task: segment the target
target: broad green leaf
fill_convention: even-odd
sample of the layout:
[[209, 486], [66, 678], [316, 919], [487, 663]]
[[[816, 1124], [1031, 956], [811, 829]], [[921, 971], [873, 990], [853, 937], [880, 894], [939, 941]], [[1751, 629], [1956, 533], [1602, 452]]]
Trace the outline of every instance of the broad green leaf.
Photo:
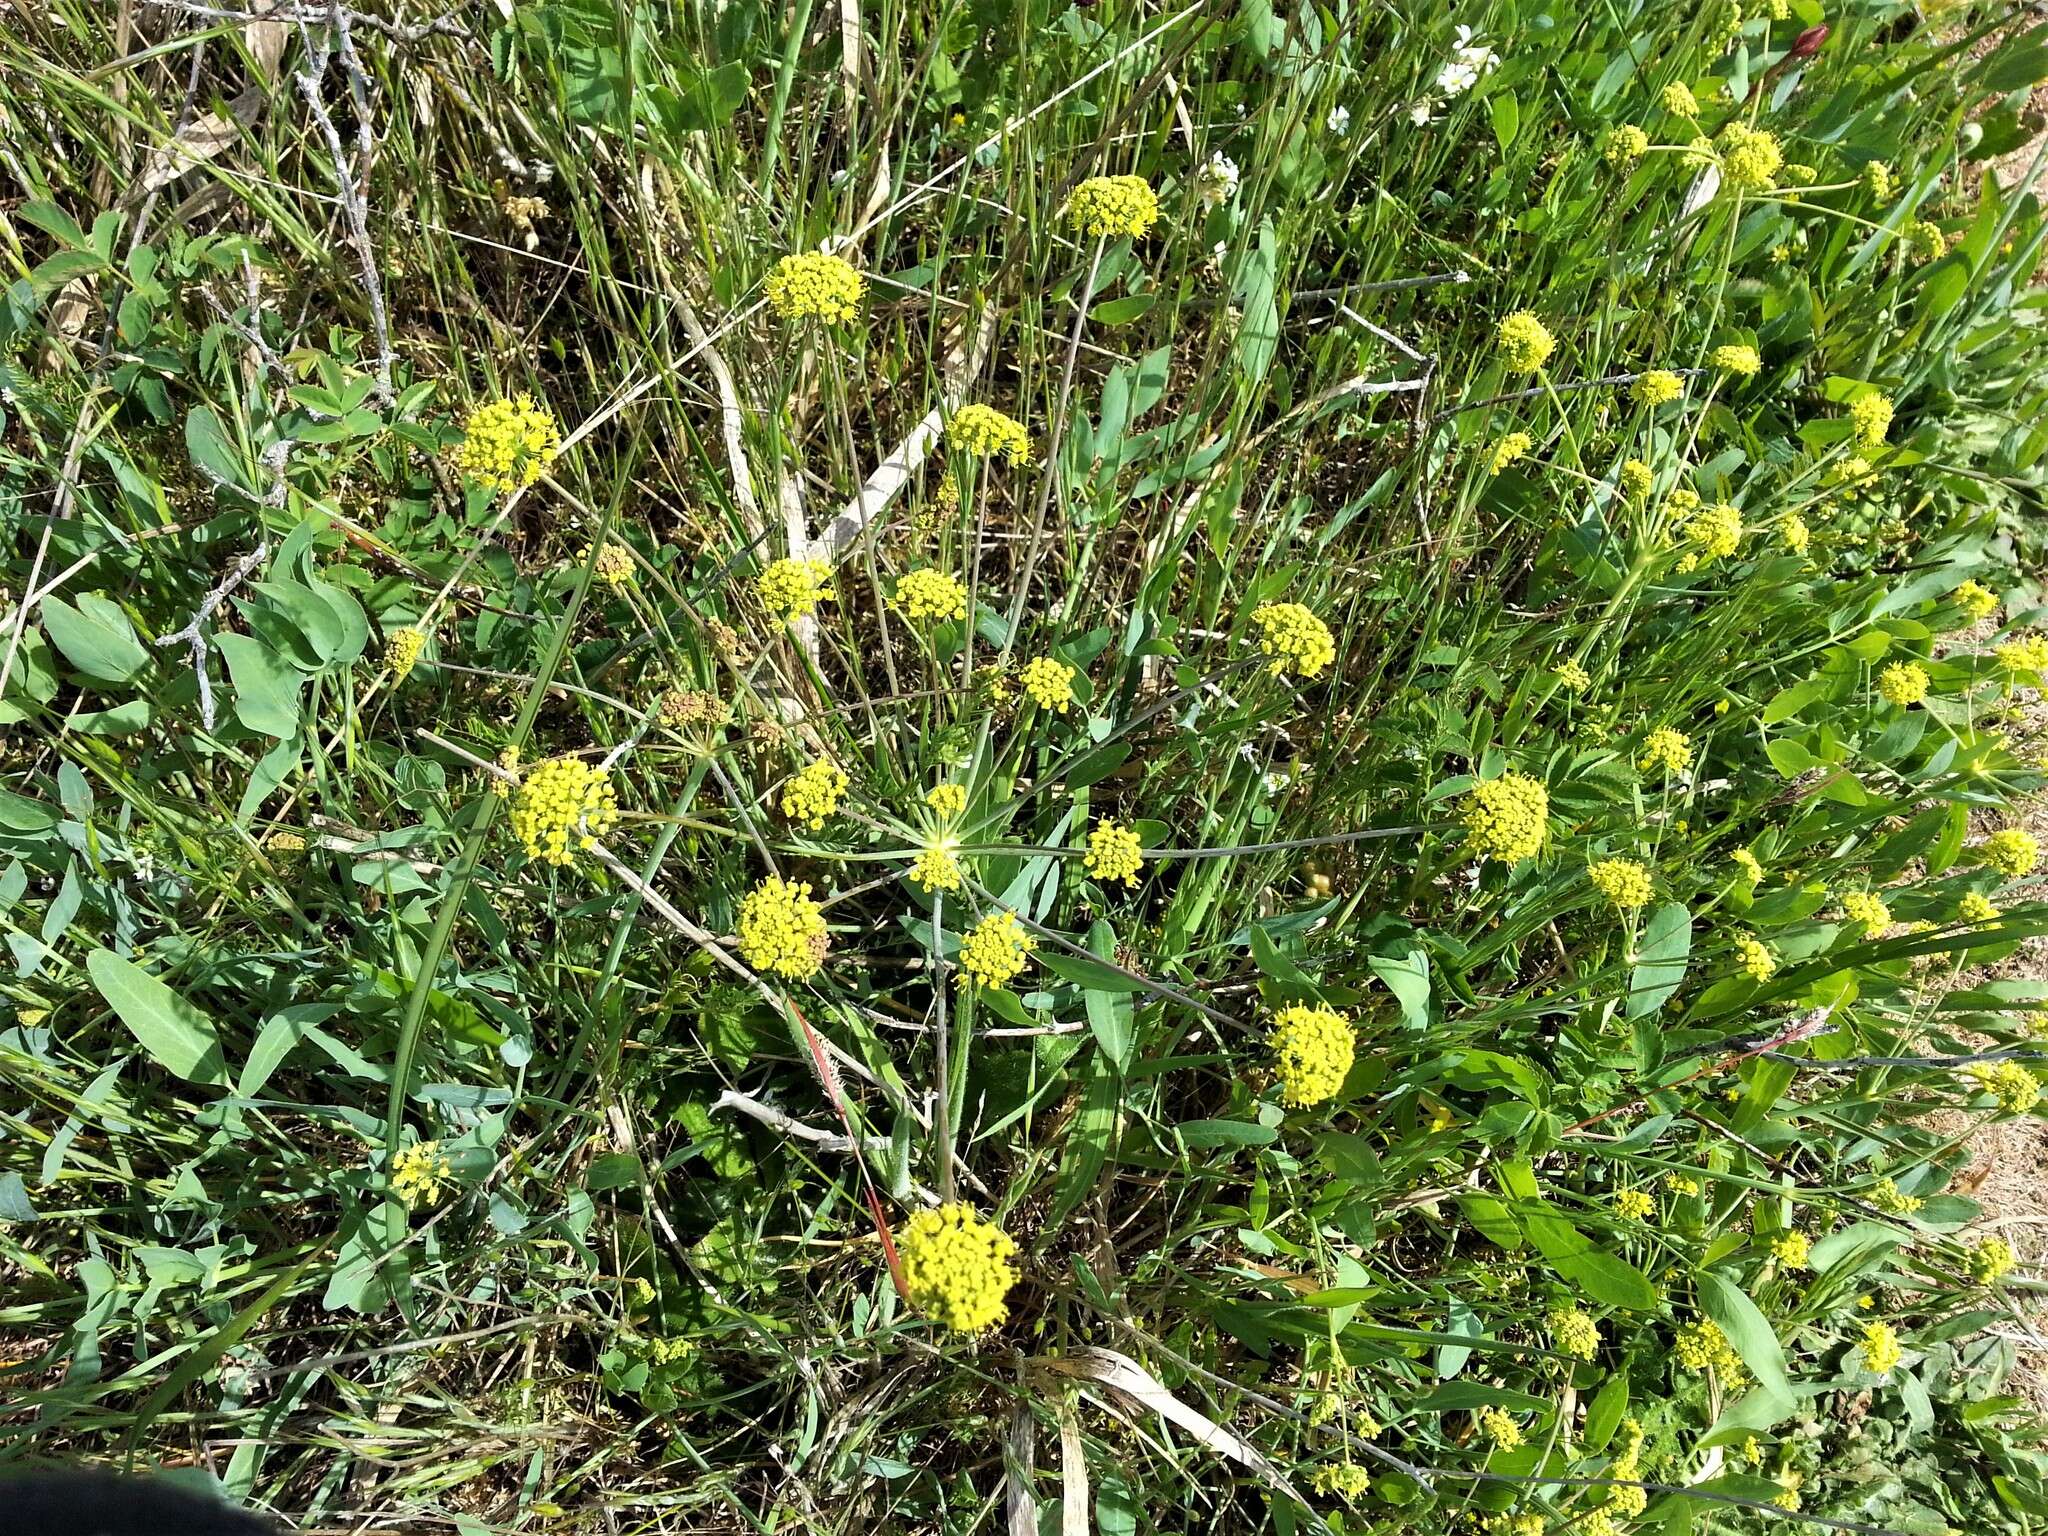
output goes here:
[[44, 200], [31, 200], [20, 205], [12, 214], [15, 218], [45, 232], [67, 249], [90, 250], [90, 242], [86, 233], [69, 213], [55, 203]]
[[44, 626], [51, 642], [75, 670], [99, 682], [128, 683], [148, 665], [149, 653], [136, 637], [132, 625], [119, 607], [101, 596], [82, 594], [75, 607], [54, 596], [45, 599], [40, 607]]
[[1367, 963], [1400, 1003], [1404, 1019], [1412, 1028], [1426, 1028], [1429, 1021], [1429, 1003], [1431, 991], [1430, 969], [1427, 951], [1418, 943], [1412, 943], [1399, 954], [1369, 956]]
[[1517, 135], [1519, 124], [1519, 104], [1513, 92], [1502, 89], [1487, 97], [1491, 126], [1498, 143], [1503, 151], [1511, 147]]
[[1490, 1406], [1499, 1406], [1519, 1412], [1541, 1412], [1553, 1407], [1551, 1400], [1526, 1393], [1475, 1382], [1444, 1382], [1414, 1404], [1416, 1413], [1440, 1413], [1464, 1411]]
[[40, 833], [55, 829], [63, 820], [63, 814], [41, 802], [4, 790], [0, 790], [0, 828], [22, 833]]
[[1105, 325], [1114, 326], [1130, 323], [1140, 318], [1152, 308], [1158, 299], [1157, 290], [1104, 301], [1095, 305], [1091, 311], [1091, 319]]
[[1777, 737], [1766, 743], [1765, 751], [1773, 767], [1785, 780], [1827, 765], [1798, 741], [1784, 737]]
[[1229, 1146], [1263, 1146], [1271, 1144], [1278, 1139], [1278, 1131], [1274, 1128], [1247, 1121], [1209, 1119], [1184, 1122], [1175, 1128], [1185, 1145], [1191, 1148], [1209, 1148]]
[[1481, 1236], [1507, 1251], [1518, 1251], [1525, 1244], [1522, 1229], [1507, 1206], [1490, 1196], [1479, 1194], [1465, 1194], [1454, 1197], [1459, 1209]]
[[1723, 1275], [1709, 1271], [1696, 1277], [1701, 1308], [1722, 1330], [1756, 1380], [1760, 1389], [1782, 1413], [1789, 1413], [1795, 1403], [1787, 1375], [1782, 1346], [1770, 1323], [1742, 1288]]
[[1674, 994], [1686, 975], [1691, 943], [1692, 925], [1690, 913], [1683, 904], [1671, 903], [1658, 907], [1642, 932], [1636, 963], [1632, 971], [1626, 1016], [1631, 1019], [1652, 1016]]
[[99, 993], [153, 1061], [186, 1081], [204, 1084], [222, 1084], [226, 1079], [221, 1047], [212, 1021], [173, 990], [133, 963], [103, 948], [87, 955], [87, 971]]
[[293, 737], [298, 729], [300, 679], [298, 673], [279, 660], [262, 641], [252, 636], [222, 631], [214, 636], [214, 642], [226, 659], [235, 690], [234, 711], [237, 719], [248, 729], [279, 738]]
[[1587, 1412], [1582, 1439], [1588, 1452], [1595, 1453], [1603, 1450], [1626, 1414], [1629, 1401], [1629, 1385], [1626, 1371], [1618, 1371], [1610, 1375], [1595, 1396]]
[[[1110, 992], [1091, 987], [1084, 989], [1084, 1004], [1088, 1022], [1100, 1049], [1121, 1074], [1128, 1071], [1135, 1046], [1134, 1005], [1128, 991]], [[1092, 925], [1088, 938], [1089, 949], [1102, 959], [1111, 959], [1115, 940], [1110, 924], [1099, 919]]]
[[139, 734], [148, 728], [151, 717], [151, 707], [145, 699], [134, 699], [106, 710], [90, 711], [72, 716], [67, 722], [68, 728], [81, 734], [115, 738]]
[[1597, 1248], [1550, 1260], [1560, 1277], [1578, 1286], [1590, 1297], [1607, 1305], [1645, 1312], [1654, 1310], [1658, 1304], [1658, 1294], [1654, 1285], [1638, 1268], [1617, 1256]]
[[185, 431], [188, 454], [205, 479], [247, 492], [250, 486], [242, 460], [214, 412], [206, 406], [196, 406], [187, 414]]
[[1830, 691], [1831, 681], [1823, 677], [1813, 677], [1782, 689], [1767, 702], [1759, 717], [1764, 726], [1775, 725], [1798, 714], [1807, 704], [1823, 697]]
[[1063, 1141], [1051, 1220], [1060, 1223], [1094, 1190], [1107, 1160], [1111, 1139], [1116, 1125], [1122, 1079], [1109, 1059], [1099, 1050], [1090, 1054], [1081, 1108]]

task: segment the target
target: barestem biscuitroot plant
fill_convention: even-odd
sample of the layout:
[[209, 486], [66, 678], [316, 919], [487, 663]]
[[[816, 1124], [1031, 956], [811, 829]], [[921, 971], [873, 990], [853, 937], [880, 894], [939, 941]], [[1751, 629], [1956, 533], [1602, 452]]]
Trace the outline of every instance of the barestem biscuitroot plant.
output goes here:
[[1963, 1160], [1978, 1126], [2037, 1115], [2048, 985], [2013, 971], [2048, 926], [2030, 809], [2048, 754], [2033, 719], [2048, 652], [2033, 566], [2048, 444], [2035, 277], [2048, 239], [2038, 198], [1987, 178], [2048, 68], [2043, 37], [1971, 11], [1481, 0], [1464, 10], [1063, 3], [1019, 13], [544, 0], [453, 17], [327, 5], [246, 18], [50, 3], [0, 35], [0, 517], [13, 520], [1, 689], [0, 1451], [207, 1461], [230, 1496], [317, 1524], [952, 1530], [1267, 1531], [1663, 1536], [1688, 1526], [2027, 1532], [2048, 1492], [2006, 1379], [2041, 1256], [1973, 1196]]

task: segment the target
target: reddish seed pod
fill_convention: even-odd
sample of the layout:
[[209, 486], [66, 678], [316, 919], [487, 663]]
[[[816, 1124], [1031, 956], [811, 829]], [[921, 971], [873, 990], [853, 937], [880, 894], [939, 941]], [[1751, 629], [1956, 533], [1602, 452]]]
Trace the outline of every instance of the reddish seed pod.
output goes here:
[[1787, 60], [1810, 58], [1817, 54], [1829, 35], [1830, 29], [1825, 23], [1807, 29], [1800, 34], [1787, 54]]

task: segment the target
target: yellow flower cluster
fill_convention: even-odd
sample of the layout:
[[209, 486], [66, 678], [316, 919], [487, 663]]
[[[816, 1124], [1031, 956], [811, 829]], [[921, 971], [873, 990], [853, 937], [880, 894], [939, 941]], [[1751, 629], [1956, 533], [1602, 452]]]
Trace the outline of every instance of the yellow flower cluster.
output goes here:
[[1577, 660], [1568, 658], [1555, 669], [1555, 676], [1559, 685], [1572, 693], [1581, 694], [1591, 687], [1592, 677]]
[[1697, 564], [1734, 555], [1738, 551], [1744, 530], [1740, 511], [1730, 503], [1718, 502], [1702, 507], [1687, 520], [1682, 533], [1690, 547], [1680, 569], [1693, 569]]
[[897, 583], [896, 598], [906, 616], [913, 624], [962, 619], [966, 616], [967, 594], [965, 586], [953, 575], [931, 568], [921, 568], [906, 573]]
[[1556, 340], [1534, 313], [1524, 310], [1510, 314], [1500, 322], [1497, 331], [1498, 346], [1505, 366], [1512, 372], [1531, 373], [1541, 370], [1554, 351]]
[[2024, 1065], [2016, 1061], [2007, 1061], [1974, 1064], [1965, 1069], [1978, 1091], [1993, 1096], [2002, 1115], [2027, 1114], [2040, 1100], [2040, 1083]]
[[905, 1225], [898, 1245], [909, 1303], [944, 1327], [961, 1333], [977, 1333], [1002, 1321], [1007, 1316], [1006, 1295], [1019, 1279], [1012, 1261], [1017, 1251], [1014, 1240], [961, 1201], [917, 1212]]
[[1767, 946], [1753, 934], [1737, 934], [1733, 941], [1739, 967], [1753, 980], [1760, 983], [1768, 980], [1777, 970], [1776, 960]]
[[1524, 1437], [1520, 1426], [1506, 1410], [1496, 1405], [1489, 1405], [1478, 1410], [1474, 1415], [1476, 1427], [1495, 1448], [1509, 1450], [1521, 1445]]
[[1644, 772], [1660, 769], [1671, 774], [1682, 773], [1690, 765], [1692, 758], [1691, 742], [1685, 734], [1671, 727], [1661, 726], [1649, 732], [1637, 761], [1638, 769]]
[[[1645, 1432], [1639, 1420], [1631, 1417], [1623, 1421], [1620, 1446], [1606, 1474], [1607, 1478], [1624, 1485], [1639, 1480]], [[1610, 1487], [1606, 1506], [1592, 1513], [1604, 1516], [1611, 1510], [1631, 1519], [1639, 1516], [1647, 1509], [1648, 1495], [1644, 1488], [1633, 1486]], [[1610, 1520], [1608, 1536], [1612, 1536], [1613, 1528]]]
[[1893, 1215], [1910, 1215], [1919, 1211], [1925, 1202], [1919, 1197], [1901, 1192], [1893, 1178], [1886, 1176], [1871, 1188], [1870, 1202], [1880, 1210]]
[[1761, 356], [1754, 347], [1741, 344], [1730, 344], [1715, 348], [1709, 358], [1711, 365], [1724, 373], [1747, 378], [1755, 375], [1761, 369]]
[[1884, 444], [1894, 417], [1895, 405], [1888, 396], [1880, 392], [1870, 391], [1856, 397], [1850, 404], [1849, 415], [1854, 428], [1855, 440], [1860, 447], [1874, 449]]
[[389, 1176], [389, 1190], [410, 1210], [438, 1202], [443, 1186], [453, 1178], [449, 1160], [440, 1154], [440, 1143], [435, 1140], [425, 1140], [400, 1149], [393, 1158]]
[[1603, 148], [1603, 156], [1609, 165], [1618, 169], [1633, 165], [1649, 149], [1650, 137], [1641, 127], [1631, 124], [1622, 124], [1608, 132]]
[[1589, 866], [1588, 874], [1593, 884], [1608, 901], [1618, 909], [1629, 910], [1639, 909], [1648, 903], [1652, 895], [1651, 872], [1640, 862], [1622, 857], [1595, 861]]
[[1859, 1350], [1864, 1368], [1874, 1375], [1886, 1376], [1903, 1361], [1904, 1354], [1894, 1329], [1884, 1321], [1872, 1321], [1864, 1326], [1862, 1339]]
[[1746, 1379], [1741, 1359], [1718, 1324], [1708, 1318], [1700, 1318], [1678, 1329], [1674, 1339], [1673, 1352], [1679, 1364], [1687, 1370], [1703, 1374], [1711, 1370], [1720, 1374], [1726, 1387], [1732, 1391]]
[[491, 792], [501, 799], [509, 799], [515, 791], [520, 780], [519, 767], [521, 752], [517, 744], [509, 744], [498, 753], [497, 764], [502, 773], [490, 777]]
[[1908, 249], [1916, 260], [1923, 263], [1935, 260], [1944, 254], [1947, 248], [1947, 238], [1939, 224], [1929, 220], [1914, 220], [1907, 226], [1906, 237]]
[[1753, 886], [1761, 883], [1764, 877], [1763, 867], [1752, 851], [1746, 847], [1732, 851], [1729, 859], [1738, 867]]
[[1111, 819], [1099, 820], [1090, 833], [1083, 864], [1090, 875], [1106, 883], [1121, 880], [1129, 886], [1136, 887], [1142, 862], [1140, 841], [1133, 830]]
[[1773, 1258], [1788, 1269], [1799, 1269], [1807, 1267], [1810, 1250], [1810, 1241], [1805, 1234], [1790, 1230], [1778, 1234], [1770, 1243], [1769, 1250]]
[[[615, 541], [607, 541], [595, 554], [595, 576], [613, 588], [622, 588], [632, 579], [635, 567], [631, 553], [624, 545]], [[591, 555], [587, 548], [582, 558], [587, 561]]]
[[1884, 161], [1871, 160], [1863, 166], [1860, 178], [1864, 186], [1875, 199], [1885, 200], [1890, 197], [1894, 188], [1894, 178], [1890, 167]]
[[1682, 376], [1669, 369], [1649, 369], [1638, 375], [1631, 386], [1631, 394], [1637, 403], [1649, 407], [1656, 407], [1678, 399], [1683, 392], [1684, 384]]
[[769, 303], [784, 320], [815, 318], [831, 322], [847, 322], [854, 319], [865, 288], [865, 277], [841, 257], [822, 252], [802, 252], [783, 257], [764, 282]]
[[1874, 937], [1890, 925], [1892, 920], [1887, 904], [1874, 893], [1863, 891], [1851, 891], [1843, 894], [1841, 904], [1845, 919], [1862, 927], [1866, 937]]
[[1654, 1197], [1646, 1191], [1634, 1188], [1625, 1188], [1614, 1191], [1613, 1201], [1616, 1213], [1625, 1219], [1642, 1220], [1648, 1217], [1654, 1208]]
[[959, 957], [959, 985], [964, 988], [973, 985], [1004, 990], [1025, 969], [1030, 953], [1037, 947], [1035, 939], [1022, 928], [1014, 912], [1002, 911], [989, 915], [963, 937]]
[[956, 855], [957, 840], [949, 837], [935, 840], [924, 847], [908, 872], [910, 878], [927, 891], [958, 891], [962, 885], [962, 876]]
[[1665, 110], [1674, 115], [1689, 119], [1698, 118], [1700, 108], [1695, 96], [1689, 86], [1682, 82], [1675, 82], [1663, 88], [1660, 99]]
[[950, 782], [941, 782], [928, 791], [924, 798], [928, 807], [942, 817], [950, 820], [958, 817], [964, 813], [968, 804], [968, 792], [964, 786]]
[[1951, 596], [1958, 606], [1966, 622], [1973, 625], [1991, 617], [1999, 607], [1999, 597], [1974, 580], [1966, 580], [1955, 589]]
[[1971, 1249], [1968, 1256], [1968, 1270], [1973, 1282], [1982, 1285], [1991, 1285], [2014, 1267], [2015, 1257], [2012, 1247], [2004, 1240], [1996, 1235], [1983, 1237]]
[[1509, 466], [1527, 456], [1533, 447], [1533, 440], [1529, 433], [1517, 431], [1505, 435], [1493, 446], [1488, 459], [1489, 474], [1497, 476]]
[[1316, 677], [1335, 657], [1334, 639], [1327, 625], [1303, 604], [1287, 602], [1262, 604], [1252, 612], [1251, 620], [1261, 631], [1259, 646], [1262, 653], [1272, 658], [1267, 670], [1276, 676], [1290, 670], [1303, 677]]
[[1958, 904], [1958, 918], [1965, 922], [1979, 925], [1994, 922], [2000, 915], [2000, 909], [1981, 893], [1972, 891], [1964, 894]]
[[947, 424], [947, 440], [955, 450], [973, 454], [986, 461], [1004, 457], [1012, 466], [1029, 461], [1031, 450], [1029, 435], [1023, 425], [1003, 412], [982, 403], [969, 403], [956, 411]]
[[1025, 693], [1041, 707], [1060, 714], [1067, 712], [1073, 700], [1074, 668], [1049, 657], [1037, 657], [1024, 664], [1019, 673], [1019, 682]]
[[1465, 798], [1463, 817], [1469, 851], [1475, 859], [1496, 859], [1511, 864], [1540, 853], [1547, 833], [1548, 795], [1543, 782], [1511, 770], [1497, 778], [1476, 784]]
[[2032, 634], [2014, 638], [1998, 646], [1996, 653], [2000, 662], [2011, 671], [2037, 673], [2048, 671], [2048, 637]]
[[2022, 829], [2013, 828], [1999, 831], [1987, 838], [1979, 850], [1982, 862], [2010, 879], [2020, 878], [2032, 872], [2038, 860], [2040, 850], [2038, 840], [2030, 833]]
[[458, 471], [489, 490], [510, 492], [535, 483], [561, 451], [561, 432], [553, 415], [527, 392], [508, 399], [491, 400], [473, 409], [464, 424], [465, 438], [452, 455]]
[[413, 669], [425, 648], [426, 634], [415, 626], [404, 626], [393, 630], [387, 638], [384, 650], [384, 663], [391, 673], [394, 682], [403, 682]]
[[783, 815], [793, 822], [808, 826], [811, 831], [820, 830], [838, 807], [849, 785], [848, 776], [836, 763], [820, 758], [807, 765], [786, 782], [780, 803]]
[[1134, 175], [1092, 177], [1082, 182], [1071, 195], [1064, 209], [1065, 218], [1087, 235], [1099, 237], [1122, 235], [1141, 237], [1148, 233], [1160, 217], [1157, 195], [1145, 179]]
[[818, 904], [811, 898], [812, 885], [769, 876], [742, 900], [738, 921], [738, 940], [742, 955], [754, 969], [800, 980], [814, 975], [821, 967], [828, 943], [827, 927]]
[[1270, 1043], [1275, 1054], [1283, 1104], [1297, 1109], [1320, 1103], [1336, 1095], [1354, 1062], [1355, 1038], [1350, 1022], [1343, 1014], [1324, 1007], [1295, 1004], [1277, 1011]]
[[1877, 679], [1877, 690], [1883, 698], [1897, 707], [1906, 708], [1925, 699], [1930, 681], [1928, 673], [1915, 662], [1893, 662], [1883, 668]]
[[510, 828], [531, 856], [554, 866], [568, 865], [576, 849], [589, 849], [618, 819], [617, 799], [607, 772], [573, 757], [560, 757], [537, 764], [522, 776], [509, 812]]
[[1811, 541], [1811, 531], [1804, 519], [1797, 512], [1787, 512], [1781, 524], [1781, 536], [1786, 547], [1792, 554], [1803, 557], [1807, 554]]
[[810, 616], [822, 602], [837, 600], [831, 585], [831, 567], [822, 560], [783, 558], [771, 562], [756, 579], [756, 591], [768, 613], [786, 622]]
[[1649, 464], [1640, 459], [1631, 458], [1624, 461], [1618, 473], [1618, 483], [1625, 497], [1632, 502], [1646, 499], [1654, 486], [1655, 475]]
[[1370, 1492], [1370, 1475], [1366, 1468], [1351, 1462], [1327, 1463], [1317, 1468], [1312, 1476], [1311, 1482], [1316, 1492], [1325, 1496], [1337, 1496], [1352, 1500], [1364, 1498]]
[[1597, 1353], [1600, 1342], [1599, 1326], [1590, 1315], [1577, 1307], [1565, 1308], [1553, 1308], [1546, 1316], [1546, 1321], [1555, 1349], [1584, 1360], [1592, 1360]]
[[1767, 131], [1753, 128], [1739, 121], [1728, 123], [1722, 132], [1720, 145], [1724, 179], [1728, 185], [1742, 191], [1769, 191], [1785, 161], [1777, 138]]

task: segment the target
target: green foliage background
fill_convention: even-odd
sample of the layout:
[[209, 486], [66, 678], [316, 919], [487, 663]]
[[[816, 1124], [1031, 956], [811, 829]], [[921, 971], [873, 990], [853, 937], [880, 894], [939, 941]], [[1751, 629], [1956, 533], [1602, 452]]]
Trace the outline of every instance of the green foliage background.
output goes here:
[[[205, 1466], [231, 1494], [311, 1523], [370, 1509], [456, 1529], [1236, 1531], [1751, 1527], [1802, 1514], [1890, 1532], [2035, 1531], [2048, 1509], [2033, 1421], [2002, 1388], [2024, 1273], [1982, 1285], [1976, 1203], [1950, 1187], [1973, 1126], [2003, 1108], [1954, 1058], [2032, 1050], [2046, 987], [1982, 974], [2048, 925], [2035, 882], [1987, 866], [1981, 839], [2043, 784], [2032, 671], [1998, 655], [2038, 614], [2026, 561], [2042, 504], [2041, 204], [1987, 176], [2048, 68], [2048, 37], [1967, 6], [1684, 3], [1239, 6], [539, 3], [244, 15], [54, 1], [0, 35], [0, 513], [8, 527], [0, 911], [13, 964], [0, 1033], [0, 1450]], [[953, 1184], [1021, 1246], [1007, 1323], [974, 1341], [944, 1336], [898, 1298], [879, 1234]], [[764, 614], [752, 579], [821, 535], [928, 417], [979, 399], [1026, 424], [1036, 462], [975, 468], [936, 446], [845, 550], [814, 628]], [[520, 850], [486, 766], [606, 758], [625, 815], [596, 853], [557, 871]], [[818, 979], [790, 987], [720, 962], [743, 893], [778, 868], [826, 899], [833, 947]], [[528, 391], [562, 421], [567, 448], [516, 498], [463, 482], [449, 455], [474, 404]], [[1265, 1041], [1273, 1010], [1303, 1000], [1345, 1011], [1358, 1056], [1335, 1101], [1284, 1110]], [[1548, 786], [1545, 853], [1510, 867], [1470, 858], [1463, 797], [1511, 769]], [[775, 260], [829, 242], [870, 280], [853, 324], [788, 324], [761, 297]], [[1011, 994], [939, 984], [966, 921], [1007, 907], [1036, 925], [1034, 967]], [[1745, 192], [1683, 148], [1737, 119], [1774, 132], [1812, 186]], [[964, 890], [941, 905], [902, 875], [931, 834], [921, 795], [941, 778], [969, 785]], [[1080, 240], [1058, 214], [1082, 178], [1144, 175], [1163, 215], [1143, 239]], [[1315, 611], [1338, 656], [1312, 679], [1263, 668], [1250, 613], [1280, 600]], [[888, 604], [897, 576], [930, 565], [972, 580], [972, 620], [915, 631]], [[778, 812], [782, 781], [817, 756], [849, 772], [848, 804], [815, 833]], [[1137, 889], [1091, 883], [1078, 852], [1101, 817], [1135, 826], [1149, 854]], [[1740, 508], [1738, 553], [1684, 569], [1679, 491]], [[1071, 712], [1018, 708], [1003, 666], [1047, 654], [1077, 669]], [[1559, 339], [1540, 379], [1505, 372], [1494, 329], [1528, 309]], [[429, 1140], [450, 1167], [440, 1195], [409, 1210], [387, 1183], [394, 1156]], [[1585, 876], [1607, 856], [1650, 868], [1654, 901], [1617, 914]], [[1709, 1318], [1744, 1370], [1690, 1371], [1674, 1342]], [[1847, 404], [1874, 389], [1898, 405], [1882, 450], [1854, 445]], [[1894, 661], [1923, 666], [1930, 696], [1901, 710], [1873, 682]], [[1683, 400], [1643, 407], [1625, 381], [1651, 366], [1684, 371]], [[1859, 1351], [1868, 1322], [1897, 1327], [1905, 1363], [1877, 1376]], [[1553, 1311], [1597, 1319], [1592, 1359], [1558, 1348]], [[1640, 766], [1659, 727], [1690, 739], [1683, 772]], [[1840, 897], [1870, 889], [1895, 921], [1867, 934]], [[407, 676], [381, 662], [404, 628], [430, 636]], [[1475, 45], [1494, 59], [1457, 93], [1440, 72]], [[1630, 122], [1656, 147], [1612, 164], [1605, 135]], [[1721, 344], [1758, 348], [1753, 379], [1708, 366]], [[2003, 600], [1974, 628], [1955, 591], [1971, 579]], [[632, 551], [629, 581], [595, 579], [608, 541]], [[709, 719], [661, 713], [682, 692], [716, 697]], [[1645, 500], [1618, 490], [1626, 458], [1656, 474]], [[1520, 430], [1533, 452], [1494, 474], [1493, 447]]]

